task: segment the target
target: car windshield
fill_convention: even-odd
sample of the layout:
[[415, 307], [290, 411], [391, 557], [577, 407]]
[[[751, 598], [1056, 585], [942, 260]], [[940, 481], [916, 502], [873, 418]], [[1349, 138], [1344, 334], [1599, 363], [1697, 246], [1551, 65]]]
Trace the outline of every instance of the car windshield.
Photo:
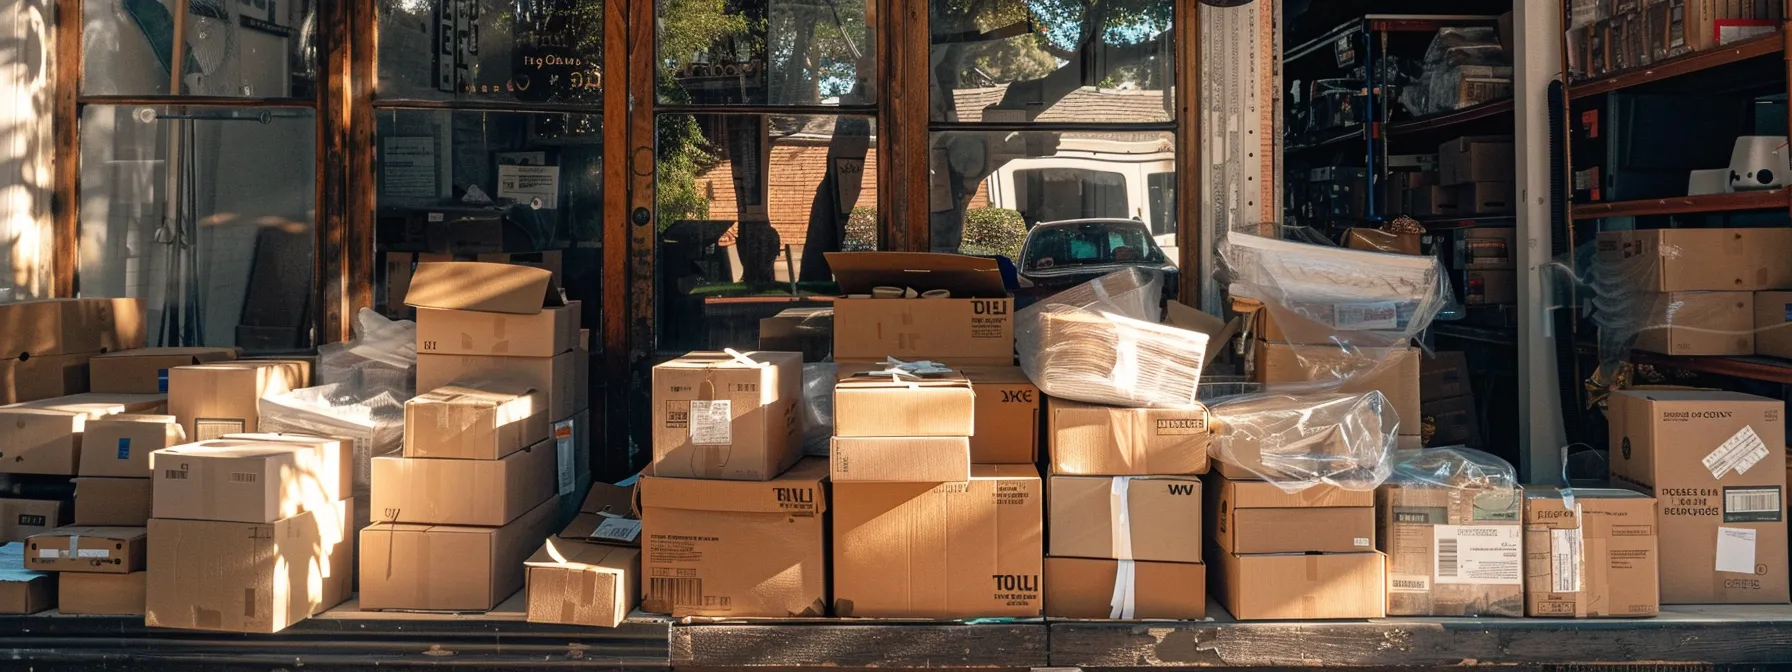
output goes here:
[[1089, 223], [1072, 226], [1049, 226], [1035, 232], [1028, 242], [1024, 264], [1028, 269], [1041, 270], [1069, 266], [1126, 263], [1164, 263], [1164, 255], [1142, 225], [1132, 222]]

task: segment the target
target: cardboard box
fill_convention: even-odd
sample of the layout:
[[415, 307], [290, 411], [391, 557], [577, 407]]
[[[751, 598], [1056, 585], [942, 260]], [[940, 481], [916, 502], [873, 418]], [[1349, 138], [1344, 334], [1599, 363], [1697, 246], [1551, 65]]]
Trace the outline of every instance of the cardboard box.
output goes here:
[[555, 535], [562, 540], [634, 547], [640, 547], [641, 521], [634, 511], [635, 487], [595, 483], [589, 489], [572, 522]]
[[145, 306], [139, 299], [61, 298], [13, 302], [0, 305], [0, 358], [17, 359], [24, 355], [39, 357], [68, 354], [95, 353], [143, 348], [147, 336]]
[[1637, 317], [1646, 321], [1636, 336], [1635, 349], [1674, 355], [1750, 355], [1756, 352], [1755, 322], [1757, 317], [1754, 304], [1755, 294], [1750, 292], [1673, 292], [1639, 296], [1635, 298], [1647, 312]]
[[119, 351], [96, 355], [89, 361], [90, 391], [98, 393], [163, 394], [169, 393], [169, 372], [172, 368], [238, 359], [236, 348], [180, 347], [164, 347]]
[[1517, 303], [1516, 271], [1507, 270], [1466, 271], [1464, 278], [1464, 303], [1468, 305], [1513, 305]]
[[[1420, 417], [1419, 375], [1421, 352], [1418, 348], [1355, 348], [1350, 353], [1337, 346], [1297, 346], [1278, 343], [1256, 343], [1255, 378], [1263, 383], [1290, 383], [1311, 381], [1315, 371], [1334, 372], [1345, 379], [1333, 389], [1326, 390], [1358, 395], [1375, 389], [1381, 391], [1401, 419], [1399, 434], [1418, 436], [1419, 432], [1415, 419]], [[1375, 357], [1374, 361], [1364, 363], [1362, 356]]]
[[1352, 249], [1376, 252], [1416, 255], [1423, 254], [1420, 234], [1412, 233], [1391, 233], [1371, 228], [1356, 227], [1348, 230], [1346, 234], [1346, 246]]
[[1425, 402], [1421, 407], [1421, 434], [1425, 446], [1456, 446], [1481, 447], [1482, 435], [1479, 423], [1479, 412], [1474, 396], [1463, 396]]
[[39, 571], [64, 571], [123, 574], [141, 570], [145, 567], [146, 536], [144, 527], [115, 527], [67, 526], [29, 537], [26, 542], [26, 568]]
[[968, 479], [971, 471], [969, 440], [965, 437], [834, 437], [831, 442], [830, 459], [832, 482], [900, 482], [917, 483], [962, 482]]
[[1202, 559], [1202, 489], [1200, 479], [1190, 476], [1090, 477], [1078, 476], [1050, 476], [1049, 485], [1050, 556], [1062, 558], [1121, 559], [1198, 564]]
[[1627, 490], [1573, 488], [1573, 506], [1568, 505], [1560, 488], [1549, 486], [1527, 486], [1525, 490], [1525, 615], [1535, 617], [1649, 617], [1659, 613], [1659, 577], [1655, 498]]
[[1018, 367], [966, 367], [960, 371], [971, 382], [975, 400], [973, 412], [974, 431], [970, 438], [971, 461], [976, 464], [1033, 464], [1037, 461], [1042, 421], [1043, 395]]
[[549, 416], [560, 419], [569, 418], [589, 407], [589, 352], [580, 348], [550, 358], [525, 358], [494, 356], [448, 355], [419, 354], [417, 370], [417, 390], [432, 390], [462, 382], [474, 384], [500, 377], [506, 378], [517, 384], [548, 393]]
[[307, 386], [310, 376], [309, 362], [297, 360], [241, 360], [179, 367], [170, 370], [169, 412], [177, 418], [190, 441], [202, 441], [228, 434], [258, 431], [260, 398], [282, 394]]
[[1754, 318], [1753, 323], [1755, 347], [1755, 354], [1783, 358], [1792, 358], [1792, 325], [1792, 308], [1792, 292], [1782, 291], [1765, 291], [1754, 294]]
[[838, 371], [838, 381], [834, 389], [834, 434], [838, 437], [881, 437], [896, 436], [971, 437], [975, 430], [975, 396], [972, 383], [961, 374], [956, 373], [920, 379], [864, 375], [875, 368], [843, 366]]
[[385, 522], [498, 527], [509, 523], [554, 497], [557, 490], [557, 457], [554, 444], [544, 441], [499, 460], [425, 459], [385, 456], [373, 457], [371, 486], [374, 520]]
[[27, 359], [12, 359], [0, 361], [0, 401], [8, 404], [46, 399], [88, 392], [88, 363], [94, 354], [77, 354], [33, 356]]
[[0, 615], [29, 615], [57, 608], [57, 576], [22, 569], [22, 557], [20, 551], [0, 549]]
[[1422, 217], [1453, 216], [1462, 214], [1457, 198], [1459, 190], [1449, 187], [1430, 185], [1431, 186], [1415, 187], [1407, 193], [1411, 201], [1408, 210], [1409, 214]]
[[1458, 186], [1457, 204], [1459, 213], [1465, 215], [1478, 215], [1482, 216], [1511, 214], [1516, 208], [1515, 187], [1509, 176], [1506, 181], [1478, 182]]
[[405, 424], [404, 457], [496, 460], [550, 438], [550, 419], [546, 393], [509, 381], [497, 380], [465, 385], [451, 385], [421, 394], [405, 403]]
[[109, 526], [144, 527], [151, 516], [152, 504], [152, 480], [147, 478], [111, 478], [83, 477], [74, 479], [75, 487], [74, 524], [85, 526]]
[[153, 507], [157, 518], [269, 523], [289, 518], [305, 511], [328, 511], [338, 501], [352, 496], [352, 484], [345, 490], [345, 472], [353, 466], [352, 443], [327, 439], [282, 441], [260, 438], [220, 439], [173, 447], [152, 453]]
[[1029, 465], [977, 465], [967, 483], [838, 483], [833, 486], [834, 541], [833, 545], [834, 611], [838, 617], [915, 618], [1037, 617], [1042, 613], [1043, 489], [1037, 469]]
[[804, 459], [769, 482], [688, 479], [644, 476], [639, 481], [644, 573], [642, 610], [679, 616], [818, 617], [827, 615], [828, 600], [825, 514], [829, 506], [824, 484], [829, 466], [824, 459]]
[[71, 522], [70, 504], [65, 501], [0, 498], [0, 545], [7, 543], [21, 543], [32, 536], [49, 532]]
[[1661, 604], [1787, 603], [1788, 599], [1787, 534], [1785, 518], [1785, 410], [1783, 401], [1730, 392], [1690, 390], [1630, 390], [1615, 392], [1608, 402], [1611, 472], [1614, 483], [1625, 483], [1659, 499], [1660, 567], [1674, 569], [1661, 576]]
[[579, 342], [581, 302], [571, 301], [564, 305], [542, 308], [534, 314], [522, 314], [417, 308], [418, 353], [528, 357], [550, 357], [575, 349]]
[[1420, 379], [1419, 384], [1421, 403], [1471, 395], [1473, 391], [1466, 354], [1461, 351], [1437, 351], [1430, 357], [1422, 357], [1420, 363]]
[[1463, 230], [1457, 241], [1456, 252], [1457, 268], [1468, 270], [1516, 270], [1516, 229], [1512, 227], [1476, 227]]
[[549, 539], [544, 546], [526, 561], [527, 622], [614, 628], [620, 625], [638, 602], [640, 581], [640, 551], [636, 549]]
[[78, 472], [80, 476], [93, 477], [145, 478], [150, 477], [149, 454], [155, 451], [185, 443], [185, 432], [174, 416], [160, 415], [118, 414], [87, 420], [83, 433]]
[[1213, 596], [1238, 620], [1303, 620], [1381, 618], [1385, 612], [1385, 557], [1379, 552], [1346, 553], [1237, 555], [1215, 549], [1210, 576]]
[[759, 323], [758, 348], [763, 351], [802, 352], [805, 362], [817, 362], [828, 361], [832, 351], [834, 312], [832, 307], [787, 308], [772, 317], [762, 318]]
[[[1132, 563], [1130, 580], [1121, 581], [1120, 560], [1048, 557], [1045, 561], [1045, 615], [1052, 618], [1085, 619], [1156, 619], [1201, 620], [1207, 616], [1206, 566], [1199, 563], [1181, 563], [1138, 561]], [[1116, 592], [1132, 597], [1121, 601], [1131, 607], [1114, 605]]]
[[1663, 292], [1696, 291], [1750, 291], [1792, 288], [1792, 266], [1782, 262], [1792, 254], [1792, 228], [1753, 228], [1749, 229], [1665, 229], [1609, 231], [1599, 233], [1596, 242], [1596, 263], [1614, 265], [1633, 289]]
[[[843, 296], [834, 303], [834, 359], [842, 363], [880, 363], [890, 356], [905, 361], [931, 360], [954, 366], [1008, 366], [1014, 363], [1013, 300], [1004, 285], [995, 259], [946, 254], [891, 252], [830, 252], [825, 255]], [[922, 293], [935, 290], [949, 290], [950, 299], [873, 299], [876, 287], [898, 287]]]
[[502, 527], [437, 526], [378, 522], [361, 532], [360, 607], [373, 610], [488, 611], [524, 586], [525, 562], [552, 530], [557, 504], [550, 499]]
[[270, 523], [152, 519], [148, 530], [157, 542], [150, 547], [145, 624], [152, 627], [267, 634], [274, 633], [343, 602], [353, 592], [354, 537], [346, 527], [353, 502], [344, 500], [328, 511], [311, 511]]
[[502, 313], [516, 315], [535, 315], [547, 308], [567, 305], [551, 270], [511, 264], [480, 262], [424, 262], [417, 265], [412, 275], [405, 299], [407, 305], [421, 309], [430, 309]]
[[0, 473], [62, 475], [74, 475], [77, 471], [86, 421], [120, 413], [156, 413], [163, 409], [166, 398], [158, 395], [81, 394], [0, 407]]
[[143, 616], [146, 610], [147, 572], [139, 571], [128, 574], [101, 574], [66, 572], [57, 575], [57, 609], [65, 615]]
[[1375, 522], [1374, 496], [1372, 492], [1352, 491], [1322, 484], [1291, 494], [1266, 481], [1236, 480], [1215, 474], [1208, 481], [1206, 509], [1212, 538], [1222, 551], [1241, 554], [1326, 552], [1355, 552], [1374, 550]]
[[1522, 529], [1519, 520], [1523, 502], [1520, 490], [1494, 487], [1472, 488], [1382, 486], [1376, 493], [1378, 508], [1377, 534], [1378, 548], [1388, 556], [1388, 616], [1522, 616], [1524, 607]]
[[744, 352], [745, 362], [720, 352], [696, 352], [653, 367], [653, 472], [654, 476], [765, 481], [781, 473], [802, 457], [802, 425], [800, 407], [802, 396], [801, 356], [795, 353]]
[[1184, 409], [1129, 409], [1095, 405], [1050, 397], [1046, 402], [1048, 443], [1052, 475], [1124, 476], [1133, 475], [1198, 475], [1208, 471], [1209, 421], [1207, 410], [1200, 406]]
[[1444, 187], [1476, 183], [1512, 183], [1515, 179], [1514, 145], [1510, 136], [1470, 136], [1455, 139], [1441, 145], [1439, 149], [1439, 182]]

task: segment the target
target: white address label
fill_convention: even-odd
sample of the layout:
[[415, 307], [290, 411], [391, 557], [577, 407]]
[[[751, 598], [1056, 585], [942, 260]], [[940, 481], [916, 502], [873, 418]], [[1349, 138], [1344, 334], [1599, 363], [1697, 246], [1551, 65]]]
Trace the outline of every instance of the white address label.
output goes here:
[[1441, 525], [1434, 527], [1434, 575], [1437, 584], [1522, 585], [1522, 528], [1517, 525]]

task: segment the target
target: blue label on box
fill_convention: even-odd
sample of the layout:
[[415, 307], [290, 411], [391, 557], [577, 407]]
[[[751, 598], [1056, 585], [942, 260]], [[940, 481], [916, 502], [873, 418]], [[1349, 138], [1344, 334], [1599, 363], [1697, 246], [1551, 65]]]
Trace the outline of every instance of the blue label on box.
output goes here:
[[168, 392], [169, 386], [169, 369], [160, 369], [158, 372], [158, 392], [164, 394]]
[[117, 446], [117, 460], [126, 460], [130, 459], [130, 438], [119, 438]]
[[1788, 303], [1784, 305], [1785, 321], [1792, 322], [1792, 303]]

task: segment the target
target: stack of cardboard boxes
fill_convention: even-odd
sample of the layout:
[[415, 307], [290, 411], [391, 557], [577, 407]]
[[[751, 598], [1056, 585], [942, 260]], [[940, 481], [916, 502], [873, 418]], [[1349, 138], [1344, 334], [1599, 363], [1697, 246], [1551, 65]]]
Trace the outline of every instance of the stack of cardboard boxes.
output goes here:
[[[1757, 353], [1784, 356], [1792, 353], [1783, 299], [1786, 293], [1772, 290], [1792, 289], [1792, 266], [1783, 261], [1792, 255], [1792, 228], [1758, 228], [1754, 229], [1677, 229], [1601, 232], [1598, 237], [1596, 253], [1603, 272], [1638, 294], [1626, 302], [1633, 307], [1622, 315], [1605, 318], [1606, 328], [1636, 334], [1636, 349], [1673, 355], [1748, 355]], [[1757, 297], [1766, 305], [1757, 312]]]
[[88, 362], [99, 354], [145, 347], [147, 334], [145, 308], [141, 300], [79, 298], [37, 300], [0, 304], [0, 404], [31, 401], [88, 392]]
[[1466, 478], [1459, 482], [1413, 482], [1385, 485], [1376, 491], [1378, 548], [1387, 555], [1387, 616], [1521, 616], [1524, 612], [1525, 557], [1520, 525], [1521, 491], [1502, 483]]
[[594, 483], [572, 522], [526, 561], [527, 622], [610, 627], [619, 626], [639, 601], [641, 568], [639, 544], [642, 522], [633, 513], [634, 487]]
[[306, 386], [310, 379], [310, 362], [302, 360], [238, 360], [234, 361], [214, 361], [168, 369], [168, 412], [175, 416], [189, 441], [203, 441], [237, 433], [252, 433], [260, 431], [260, 400], [266, 396], [283, 394]]
[[1747, 0], [1646, 0], [1622, 2], [1573, 2], [1567, 34], [1567, 64], [1571, 73], [1578, 77], [1599, 77], [1633, 68], [1644, 67], [1692, 52], [1716, 48], [1776, 32], [1782, 23], [1782, 6], [1779, 2]]
[[[1249, 324], [1252, 380], [1272, 386], [1310, 384], [1330, 392], [1354, 394], [1380, 390], [1399, 418], [1399, 447], [1416, 448], [1423, 445], [1419, 386], [1421, 351], [1414, 347], [1340, 346], [1338, 330], [1284, 310], [1275, 316], [1262, 303], [1247, 299], [1234, 299], [1234, 309], [1246, 316]], [[1361, 318], [1375, 324], [1392, 324], [1397, 318], [1394, 304], [1368, 306], [1386, 315], [1365, 315]]]
[[1381, 617], [1385, 609], [1385, 557], [1375, 550], [1375, 504], [1373, 492], [1346, 490], [1326, 483], [1290, 493], [1236, 465], [1221, 460], [1207, 483], [1208, 532], [1215, 547], [1211, 553], [1216, 566], [1212, 583], [1216, 596], [1238, 620], [1358, 618]]
[[1460, 351], [1441, 351], [1421, 360], [1420, 382], [1422, 437], [1425, 446], [1463, 446], [1479, 448], [1482, 442], [1479, 421], [1479, 411], [1473, 391], [1466, 354]]

